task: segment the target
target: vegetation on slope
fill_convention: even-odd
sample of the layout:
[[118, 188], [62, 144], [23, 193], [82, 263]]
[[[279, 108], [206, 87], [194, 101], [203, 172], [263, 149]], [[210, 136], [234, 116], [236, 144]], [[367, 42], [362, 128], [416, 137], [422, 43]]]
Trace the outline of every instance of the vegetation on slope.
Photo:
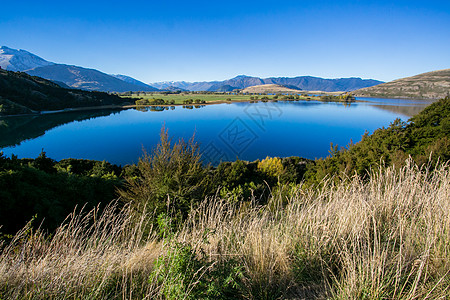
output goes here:
[[13, 72], [0, 70], [0, 116], [18, 114], [37, 112], [47, 110], [56, 110], [90, 106], [119, 105], [125, 101], [118, 96], [100, 92], [92, 92], [70, 89], [65, 89], [50, 81], [39, 77], [34, 77], [22, 72]]
[[43, 151], [37, 159], [19, 159], [15, 157], [7, 158], [0, 151], [0, 218], [1, 222], [0, 233], [7, 234], [15, 233], [20, 229], [34, 216], [35, 221], [34, 225], [53, 232], [70, 213], [78, 206], [80, 210], [84, 205], [88, 210], [100, 204], [106, 204], [116, 197], [115, 190], [122, 183], [119, 179], [121, 168], [105, 162], [71, 159], [65, 159], [57, 162], [47, 157]]
[[11, 243], [2, 249], [0, 256], [0, 294], [1, 298], [104, 299], [269, 299], [292, 298], [369, 299], [441, 299], [449, 297], [450, 278], [449, 274], [450, 174], [447, 166], [440, 167], [431, 173], [410, 164], [399, 170], [390, 168], [371, 173], [366, 183], [357, 178], [334, 185], [328, 180], [320, 190], [298, 190], [287, 196], [277, 193], [273, 194], [266, 206], [232, 205], [227, 198], [209, 198], [190, 211], [187, 221], [176, 231], [172, 231], [170, 218], [161, 214], [159, 221], [160, 235], [148, 235], [146, 229], [149, 218], [148, 211], [136, 216], [134, 210], [127, 206], [117, 212], [118, 208], [111, 205], [100, 214], [97, 209], [86, 215], [73, 215], [51, 237], [27, 227], [16, 235]]
[[410, 77], [399, 79], [389, 82], [357, 90], [353, 92], [356, 96], [367, 97], [396, 98], [421, 99], [439, 99], [449, 95], [450, 87], [450, 69], [445, 69], [436, 71], [425, 73]]

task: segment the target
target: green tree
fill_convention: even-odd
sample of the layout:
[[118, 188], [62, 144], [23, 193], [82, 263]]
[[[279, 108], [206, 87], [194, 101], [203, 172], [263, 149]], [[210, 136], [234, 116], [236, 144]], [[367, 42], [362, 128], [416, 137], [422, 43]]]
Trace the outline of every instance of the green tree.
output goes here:
[[47, 173], [56, 173], [57, 171], [55, 167], [54, 169], [55, 162], [53, 159], [49, 158], [46, 156], [46, 152], [42, 149], [42, 150], [39, 156], [31, 163], [34, 168], [38, 169]]
[[173, 143], [168, 135], [168, 131], [163, 127], [160, 134], [160, 142], [152, 154], [145, 152], [143, 157], [140, 158], [137, 166], [140, 176], [127, 178], [126, 189], [119, 191], [120, 194], [126, 202], [130, 202], [139, 212], [145, 207], [150, 211], [155, 212], [155, 216], [165, 212], [172, 214], [172, 216], [179, 220], [183, 219], [187, 214], [190, 208], [205, 197], [208, 194], [209, 180], [206, 169], [202, 166], [199, 145], [195, 142], [193, 136], [187, 143], [181, 138], [177, 143]]

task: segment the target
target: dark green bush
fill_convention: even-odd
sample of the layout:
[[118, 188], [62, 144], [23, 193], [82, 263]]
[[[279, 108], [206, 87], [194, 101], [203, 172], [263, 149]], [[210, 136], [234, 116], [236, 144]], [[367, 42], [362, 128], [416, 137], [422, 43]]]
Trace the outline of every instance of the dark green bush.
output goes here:
[[165, 212], [171, 212], [172, 216], [180, 220], [184, 219], [187, 215], [191, 207], [205, 198], [208, 193], [210, 186], [210, 181], [206, 169], [202, 166], [201, 157], [199, 150], [199, 145], [195, 142], [193, 138], [186, 142], [181, 139], [176, 143], [172, 143], [167, 131], [163, 128], [160, 135], [161, 139], [156, 149], [152, 154], [144, 153], [144, 155], [139, 161], [137, 167], [140, 177], [128, 177], [126, 187], [119, 192], [125, 202], [129, 202], [139, 211], [145, 207], [156, 215]]

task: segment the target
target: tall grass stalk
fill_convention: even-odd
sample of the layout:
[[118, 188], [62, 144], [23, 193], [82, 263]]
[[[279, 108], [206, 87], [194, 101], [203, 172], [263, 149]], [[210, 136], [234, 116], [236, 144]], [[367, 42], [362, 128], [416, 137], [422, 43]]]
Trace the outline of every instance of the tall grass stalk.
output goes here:
[[[188, 245], [195, 255], [204, 257], [209, 263], [198, 265], [189, 281], [180, 285], [184, 290], [181, 298], [186, 298], [204, 281], [212, 281], [205, 274], [215, 266], [231, 264], [239, 266], [241, 284], [234, 287], [238, 297], [252, 299], [297, 298], [364, 299], [445, 299], [450, 297], [450, 175], [448, 165], [443, 165], [432, 171], [421, 169], [409, 162], [401, 169], [390, 168], [373, 171], [365, 182], [356, 177], [336, 183], [332, 180], [326, 181], [320, 189], [296, 190], [286, 197], [285, 193], [274, 194], [267, 206], [240, 206], [223, 199], [206, 199], [192, 211], [183, 226], [172, 238], [177, 245]], [[160, 280], [152, 280], [158, 272], [156, 259], [170, 255], [164, 264], [175, 263], [173, 243], [145, 235], [148, 217], [144, 215], [137, 219], [128, 205], [119, 210], [116, 205], [111, 205], [99, 216], [96, 210], [84, 215], [72, 214], [53, 236], [48, 236], [27, 227], [16, 235], [11, 243], [3, 248], [0, 255], [0, 298], [57, 298], [96, 299], [167, 298], [164, 293], [174, 282], [170, 277]], [[185, 278], [180, 274], [176, 280]]]

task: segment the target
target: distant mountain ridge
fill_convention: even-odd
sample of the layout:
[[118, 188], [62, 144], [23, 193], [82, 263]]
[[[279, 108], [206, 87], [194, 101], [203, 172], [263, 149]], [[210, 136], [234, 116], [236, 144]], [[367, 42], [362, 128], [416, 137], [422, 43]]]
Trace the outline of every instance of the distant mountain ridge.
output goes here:
[[106, 74], [97, 70], [70, 65], [53, 63], [48, 61], [25, 50], [17, 50], [2, 46], [0, 49], [0, 66], [4, 69], [12, 71], [22, 71], [34, 76], [38, 76], [56, 82], [62, 86], [93, 91], [117, 92], [138, 91], [142, 91], [149, 92], [161, 90], [168, 90], [225, 92], [232, 91], [236, 89], [244, 89], [248, 87], [267, 84], [275, 84], [301, 90], [333, 92], [336, 91], [352, 91], [384, 83], [380, 81], [371, 79], [351, 78], [327, 79], [309, 76], [300, 76], [291, 78], [287, 77], [277, 77], [263, 78], [241, 75], [235, 77], [224, 81], [190, 82], [183, 81], [173, 82], [158, 82], [149, 85], [126, 75], [112, 75]]
[[409, 77], [398, 79], [393, 81], [370, 87], [357, 90], [352, 93], [356, 96], [367, 97], [394, 98], [425, 99], [440, 99], [450, 95], [450, 69], [444, 69], [435, 71], [424, 73]]
[[138, 91], [157, 91], [157, 89], [128, 76], [122, 75], [109, 75], [94, 69], [90, 69], [77, 66], [62, 64], [58, 64], [47, 61], [25, 50], [17, 50], [2, 46], [0, 49], [0, 67], [5, 70], [25, 72], [33, 76], [38, 76], [50, 80], [59, 84], [64, 83], [60, 86], [92, 91], [115, 92]]
[[75, 66], [59, 64], [52, 65], [41, 67], [26, 71], [29, 74], [33, 76], [37, 76], [57, 82], [60, 81], [73, 88], [91, 91], [117, 92], [138, 91], [157, 91], [157, 89], [147, 85], [147, 87], [127, 82], [113, 76], [106, 74], [94, 69], [89, 69]]
[[300, 76], [291, 78], [287, 77], [274, 77], [262, 79], [263, 78], [240, 75], [230, 79], [222, 81], [198, 82], [192, 82], [192, 83], [183, 81], [177, 82], [162, 82], [152, 83], [151, 85], [162, 90], [169, 86], [173, 86], [192, 91], [231, 91], [235, 89], [244, 89], [248, 87], [267, 84], [274, 84], [286, 86], [302, 90], [321, 91], [331, 92], [340, 91], [352, 91], [358, 89], [377, 85], [384, 82], [372, 79], [350, 78], [326, 79], [317, 77], [307, 76]]
[[141, 81], [135, 79], [131, 77], [126, 75], [116, 74], [112, 74], [110, 75], [125, 82], [130, 83], [135, 85], [140, 86], [147, 88], [150, 87], [149, 85]]

